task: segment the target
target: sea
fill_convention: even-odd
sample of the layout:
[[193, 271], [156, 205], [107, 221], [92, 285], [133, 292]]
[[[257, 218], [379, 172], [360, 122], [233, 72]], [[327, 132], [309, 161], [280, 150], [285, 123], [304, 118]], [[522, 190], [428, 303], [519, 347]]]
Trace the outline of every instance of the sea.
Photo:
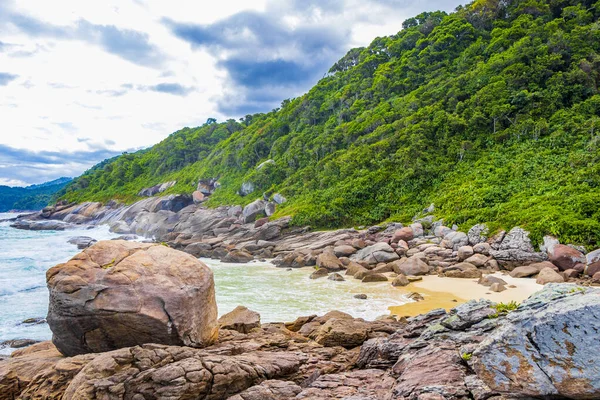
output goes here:
[[[321, 315], [332, 310], [339, 310], [364, 319], [372, 320], [381, 315], [389, 314], [389, 307], [404, 304], [408, 301], [403, 293], [386, 282], [363, 284], [349, 277], [343, 283], [323, 278], [312, 281], [308, 276], [315, 270], [307, 268], [289, 270], [275, 267], [270, 262], [254, 262], [246, 264], [230, 264], [208, 259], [201, 259], [214, 271], [216, 298], [220, 315], [227, 313], [240, 304], [260, 313], [262, 322], [283, 322], [292, 321], [298, 317], [316, 314]], [[52, 334], [46, 323], [24, 323], [28, 318], [44, 319], [48, 309], [48, 292], [45, 280], [45, 272], [54, 265], [66, 262], [80, 251], [75, 245], [67, 243], [69, 239], [76, 236], [87, 236], [99, 240], [109, 240], [119, 236], [108, 231], [108, 226], [100, 226], [89, 229], [84, 228], [64, 231], [30, 231], [11, 228], [9, 222], [0, 222], [0, 343], [10, 340], [19, 339], [49, 340]], [[0, 220], [12, 218], [18, 214], [0, 213]], [[0, 345], [0, 354], [7, 354], [14, 350]], [[367, 301], [355, 298], [355, 294], [367, 294]]]

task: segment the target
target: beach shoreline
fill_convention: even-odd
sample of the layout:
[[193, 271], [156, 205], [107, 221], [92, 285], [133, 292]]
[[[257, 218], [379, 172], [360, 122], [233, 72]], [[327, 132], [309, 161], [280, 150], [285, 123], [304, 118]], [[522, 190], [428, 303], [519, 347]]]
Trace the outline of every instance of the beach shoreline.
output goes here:
[[513, 301], [520, 303], [534, 293], [542, 289], [543, 285], [537, 284], [535, 279], [527, 278], [514, 278], [507, 274], [497, 272], [490, 275], [502, 279], [507, 283], [505, 292], [492, 292], [489, 287], [478, 284], [478, 279], [451, 278], [432, 275], [423, 276], [422, 280], [414, 282], [405, 287], [399, 288], [407, 293], [414, 292], [421, 294], [425, 300], [405, 304], [400, 306], [392, 306], [389, 309], [392, 315], [410, 317], [425, 313], [438, 308], [448, 310], [468, 301], [473, 300], [486, 299], [498, 303], [507, 303]]

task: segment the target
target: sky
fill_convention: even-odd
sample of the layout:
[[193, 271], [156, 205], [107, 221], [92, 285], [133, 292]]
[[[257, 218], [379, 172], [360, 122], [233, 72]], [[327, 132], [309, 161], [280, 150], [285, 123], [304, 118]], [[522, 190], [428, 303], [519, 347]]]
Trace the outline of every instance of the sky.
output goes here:
[[20, 186], [43, 182], [65, 176], [75, 177], [102, 160], [122, 153], [136, 151], [159, 142], [178, 129], [201, 125], [210, 117], [220, 121], [275, 109], [285, 99], [300, 96], [309, 89], [351, 48], [368, 45], [374, 38], [398, 33], [405, 19], [425, 11], [442, 10], [450, 12], [463, 2], [455, 0], [333, 0], [327, 1], [305, 0], [223, 0], [208, 2], [177, 0], [110, 0], [101, 2], [74, 0], [0, 0], [0, 185]]

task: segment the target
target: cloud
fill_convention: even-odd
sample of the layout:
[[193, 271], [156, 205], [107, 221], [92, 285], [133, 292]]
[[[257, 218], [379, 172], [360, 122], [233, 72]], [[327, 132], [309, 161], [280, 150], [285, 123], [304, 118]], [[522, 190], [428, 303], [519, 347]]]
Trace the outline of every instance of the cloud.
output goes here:
[[[179, 38], [187, 42], [195, 49], [205, 49], [218, 59], [218, 67], [227, 72], [229, 78], [223, 95], [218, 101], [220, 111], [228, 115], [236, 114], [240, 115], [257, 111], [267, 111], [283, 99], [305, 90], [318, 81], [329, 68], [347, 49], [351, 34], [350, 26], [333, 25], [310, 19], [310, 14], [317, 10], [321, 13], [338, 13], [343, 2], [335, 1], [324, 6], [315, 1], [310, 3], [287, 2], [288, 6], [283, 9], [270, 5], [264, 12], [250, 11], [243, 11], [213, 23], [204, 25], [180, 23], [170, 19], [163, 19], [163, 23]], [[295, 25], [287, 23], [284, 17], [291, 14], [300, 21]], [[270, 105], [264, 109], [265, 102]]]
[[0, 26], [10, 26], [32, 37], [47, 37], [66, 40], [80, 40], [98, 46], [107, 52], [138, 65], [150, 67], [160, 67], [163, 63], [165, 56], [155, 45], [151, 44], [147, 33], [129, 29], [121, 29], [113, 25], [104, 25], [94, 24], [84, 19], [80, 19], [73, 24], [68, 26], [54, 25], [0, 6]]
[[0, 86], [5, 86], [9, 84], [12, 81], [18, 78], [18, 75], [2, 72], [0, 72]]
[[161, 83], [153, 86], [144, 87], [148, 90], [157, 92], [162, 93], [166, 93], [179, 96], [186, 96], [196, 89], [189, 87], [185, 87], [179, 84], [175, 83]]
[[0, 144], [0, 182], [20, 182], [16, 184], [31, 184], [44, 182], [64, 176], [77, 176], [93, 165], [105, 159], [113, 157], [122, 153], [103, 148], [92, 150], [71, 152], [57, 151], [45, 151], [35, 152], [25, 149], [14, 148], [6, 145]]

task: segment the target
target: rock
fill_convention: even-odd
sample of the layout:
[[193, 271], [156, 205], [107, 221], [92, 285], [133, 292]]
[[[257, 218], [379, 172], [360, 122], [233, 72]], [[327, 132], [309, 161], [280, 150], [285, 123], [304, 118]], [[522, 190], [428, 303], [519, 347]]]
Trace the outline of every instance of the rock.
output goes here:
[[543, 268], [539, 273], [535, 282], [542, 285], [549, 283], [564, 283], [564, 277], [552, 269], [550, 268]]
[[456, 251], [461, 247], [469, 244], [468, 236], [463, 232], [452, 231], [445, 236], [443, 242], [446, 248], [452, 249]]
[[364, 248], [360, 250], [351, 257], [352, 260], [360, 262], [361, 261], [367, 262], [369, 264], [376, 264], [381, 262], [385, 263], [400, 259], [399, 257], [395, 252], [393, 248], [388, 244], [384, 242], [380, 242], [373, 245]]
[[592, 282], [595, 283], [600, 283], [600, 272], [595, 273], [592, 277]]
[[333, 250], [335, 256], [340, 257], [348, 257], [355, 253], [356, 253], [356, 249], [352, 246], [348, 245], [341, 245], [339, 246], [335, 246]]
[[478, 243], [473, 246], [473, 251], [478, 254], [482, 254], [487, 256], [489, 255], [491, 250], [492, 250], [490, 245], [487, 243]]
[[469, 243], [473, 246], [477, 244], [485, 242], [487, 239], [487, 235], [489, 231], [488, 227], [484, 224], [477, 224], [472, 227], [468, 232], [467, 236], [468, 236]]
[[243, 182], [238, 192], [239, 195], [243, 197], [248, 195], [254, 192], [255, 190], [255, 185], [251, 182]]
[[308, 277], [311, 279], [317, 279], [322, 278], [328, 276], [328, 270], [324, 268], [320, 268], [315, 271]]
[[412, 292], [405, 296], [409, 299], [417, 302], [425, 300], [424, 299], [424, 298], [420, 293], [414, 292]]
[[243, 208], [240, 206], [238, 205], [236, 206], [231, 207], [227, 210], [227, 214], [229, 218], [233, 217], [233, 218], [241, 216], [243, 212]]
[[408, 276], [412, 276], [427, 275], [430, 271], [430, 267], [423, 261], [419, 258], [413, 257], [409, 257], [411, 258], [401, 260], [393, 263], [393, 268], [395, 273], [404, 275]]
[[367, 295], [365, 294], [357, 294], [353, 296], [354, 298], [358, 299], [365, 300], [367, 299]]
[[224, 315], [218, 319], [218, 323], [221, 329], [233, 330], [247, 335], [253, 329], [260, 327], [260, 316], [257, 312], [250, 310], [243, 306], [237, 306], [234, 310]]
[[78, 236], [76, 237], [69, 238], [68, 243], [76, 245], [78, 249], [82, 250], [92, 245], [98, 241], [90, 237], [84, 236]]
[[548, 251], [548, 255], [551, 262], [557, 266], [563, 271], [574, 268], [578, 264], [586, 264], [586, 257], [579, 251], [569, 246], [560, 244], [556, 244]]
[[196, 191], [200, 192], [204, 197], [209, 196], [215, 192], [215, 191], [220, 185], [216, 178], [211, 178], [207, 179], [203, 179], [199, 180], [197, 186]]
[[240, 250], [233, 250], [229, 252], [225, 255], [225, 256], [221, 258], [221, 261], [225, 263], [247, 263], [253, 260], [254, 258], [250, 253]]
[[207, 243], [198, 242], [196, 243], [192, 243], [185, 247], [184, 251], [189, 254], [193, 255], [195, 257], [210, 257], [212, 254], [212, 246]]
[[121, 241], [102, 241], [85, 250], [66, 263], [58, 265], [48, 270], [46, 275], [50, 297], [47, 321], [53, 333], [53, 342], [62, 353], [68, 356], [85, 353], [105, 351], [147, 343], [157, 343], [203, 347], [212, 343], [217, 337], [217, 312], [212, 272], [206, 265], [190, 255], [159, 244], [149, 244]]
[[529, 277], [535, 275], [539, 273], [539, 271], [537, 268], [530, 266], [522, 266], [514, 269], [510, 272], [510, 276], [514, 278], [522, 278]]
[[253, 386], [242, 392], [234, 396], [228, 398], [227, 400], [283, 400], [295, 398], [302, 391], [301, 387], [294, 383], [289, 381], [275, 380], [267, 380], [260, 383], [260, 385]]
[[490, 287], [490, 291], [495, 292], [501, 292], [506, 290], [506, 289], [505, 285], [498, 282], [494, 282]]
[[199, 204], [205, 201], [205, 196], [202, 192], [198, 191], [194, 191], [192, 194], [192, 198], [194, 203], [197, 204]]
[[492, 308], [493, 303], [488, 300], [470, 300], [469, 302], [462, 304], [451, 310], [449, 315], [440, 321], [440, 324], [445, 327], [452, 330], [464, 330], [488, 318], [492, 315], [496, 313], [496, 310]]
[[347, 265], [346, 274], [347, 275], [353, 276], [359, 272], [364, 271], [368, 271], [366, 268], [359, 264], [355, 262], [352, 261]]
[[458, 249], [457, 256], [460, 261], [463, 261], [470, 257], [474, 254], [473, 248], [470, 246], [462, 246]]
[[577, 278], [580, 274], [577, 270], [573, 269], [569, 269], [565, 271], [562, 274], [565, 279], [565, 280], [570, 279]]
[[594, 276], [598, 272], [600, 272], [600, 249], [598, 249], [588, 253], [586, 256], [585, 274], [589, 276]]
[[544, 236], [543, 239], [543, 243], [540, 247], [540, 251], [545, 253], [549, 253], [553, 251], [554, 246], [560, 244], [559, 240], [556, 238], [552, 236]]
[[486, 256], [482, 254], [474, 254], [464, 261], [474, 265], [479, 268], [483, 267], [485, 265], [489, 258]]
[[258, 199], [253, 202], [249, 204], [244, 207], [242, 212], [243, 222], [246, 223], [254, 222], [258, 216], [264, 216], [264, 209], [266, 205], [266, 201]]
[[[447, 277], [452, 278], [461, 278], [468, 279], [481, 278], [482, 274], [483, 273], [479, 270], [475, 268], [471, 269], [467, 269], [458, 269], [447, 271], [443, 274]], [[464, 264], [466, 263], [462, 263], [460, 264]]]
[[414, 233], [411, 227], [403, 227], [395, 232], [392, 239], [393, 242], [397, 242], [400, 240], [407, 242], [413, 239], [414, 237]]
[[424, 235], [424, 231], [423, 226], [421, 223], [417, 222], [412, 224], [411, 223], [410, 227], [413, 232], [414, 238], [418, 238], [423, 236]]
[[[548, 256], [544, 253], [535, 252], [530, 240], [528, 232], [518, 227], [514, 227], [508, 234], [506, 234], [499, 245], [492, 244], [493, 250], [489, 253], [502, 265], [509, 268], [525, 264], [545, 261]], [[494, 250], [495, 246], [498, 250]]]
[[506, 321], [483, 341], [473, 352], [473, 357], [469, 364], [491, 390], [510, 398], [558, 398], [585, 399], [600, 398], [600, 359], [597, 355], [597, 336], [589, 332], [600, 332], [600, 290], [579, 288], [569, 284], [548, 284], [540, 291], [521, 304], [518, 309], [509, 314]]
[[559, 268], [549, 261], [541, 261], [543, 262], [534, 263], [529, 265], [529, 267], [534, 268], [538, 270], [538, 272], [545, 268], [550, 268], [556, 271], [559, 271]]
[[443, 238], [448, 234], [452, 232], [452, 229], [448, 227], [441, 225], [434, 228], [434, 234], [436, 237]]
[[399, 287], [407, 286], [410, 283], [406, 276], [402, 274], [399, 274], [392, 282], [392, 286]]
[[408, 274], [407, 279], [410, 283], [414, 282], [421, 281], [423, 280], [422, 276], [417, 276], [409, 275]]
[[18, 220], [9, 226], [16, 229], [36, 231], [43, 231], [47, 230], [62, 231], [69, 229], [73, 229], [77, 227], [72, 224], [61, 221], [56, 220], [38, 221]]
[[345, 281], [345, 280], [342, 275], [341, 275], [338, 273], [332, 273], [328, 278], [329, 280], [336, 281]]
[[381, 274], [393, 272], [393, 263], [389, 263], [385, 264], [382, 263], [375, 267], [372, 271], [374, 273], [381, 273]]
[[331, 272], [338, 271], [344, 269], [344, 266], [340, 260], [336, 256], [330, 248], [325, 250], [325, 251], [318, 255], [317, 259], [316, 264], [319, 268], [323, 268]]
[[176, 181], [170, 181], [147, 188], [142, 189], [138, 194], [139, 197], [151, 197], [163, 192], [172, 187], [176, 185]]
[[488, 287], [492, 286], [492, 284], [497, 283], [501, 285], [507, 285], [507, 282], [506, 282], [502, 279], [493, 275], [484, 275], [478, 282], [478, 284]]
[[269, 218], [267, 217], [263, 217], [265, 218], [261, 218], [255, 221], [254, 226], [255, 228], [259, 228], [263, 226], [269, 222]]
[[36, 325], [43, 324], [47, 323], [46, 319], [41, 317], [38, 317], [34, 318], [28, 318], [22, 321], [21, 324], [27, 324]]
[[331, 318], [320, 327], [316, 334], [315, 341], [320, 344], [327, 347], [341, 346], [347, 348], [353, 348], [361, 345], [368, 337], [368, 330], [367, 326], [364, 322], [354, 319], [345, 319]]
[[362, 283], [378, 282], [382, 282], [387, 281], [389, 279], [382, 274], [376, 273], [372, 273], [362, 278]]
[[271, 202], [267, 202], [264, 209], [265, 214], [269, 217], [271, 216], [275, 213], [276, 209], [276, 203]]
[[286, 202], [287, 201], [285, 197], [282, 195], [278, 193], [275, 193], [273, 196], [273, 201], [277, 204], [282, 204]]

